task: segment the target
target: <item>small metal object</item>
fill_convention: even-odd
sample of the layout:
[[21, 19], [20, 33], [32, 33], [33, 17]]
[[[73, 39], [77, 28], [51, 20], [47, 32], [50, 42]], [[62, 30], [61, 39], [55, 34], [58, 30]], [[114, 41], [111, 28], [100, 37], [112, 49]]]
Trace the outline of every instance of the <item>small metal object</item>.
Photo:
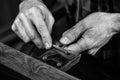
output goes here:
[[57, 45], [53, 45], [53, 48], [47, 51], [40, 56], [39, 59], [48, 64], [61, 70], [66, 71], [72, 67], [79, 62], [81, 55], [74, 55], [69, 53], [65, 50], [63, 49], [65, 48], [60, 47]]
[[61, 66], [62, 64], [61, 63], [57, 63], [57, 66]]
[[45, 60], [47, 59], [47, 56], [43, 56], [42, 59]]

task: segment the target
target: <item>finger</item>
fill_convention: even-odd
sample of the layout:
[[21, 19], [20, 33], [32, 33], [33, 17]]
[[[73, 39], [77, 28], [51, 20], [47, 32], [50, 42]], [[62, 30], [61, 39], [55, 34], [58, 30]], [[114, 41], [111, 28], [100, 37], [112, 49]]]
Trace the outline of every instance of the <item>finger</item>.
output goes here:
[[60, 42], [64, 44], [68, 44], [72, 42], [77, 39], [80, 35], [81, 33], [85, 31], [85, 26], [83, 22], [82, 21], [80, 22], [74, 26], [74, 27], [69, 30], [65, 32], [64, 33], [61, 39], [60, 38]]
[[54, 22], [54, 19], [52, 15], [49, 10], [45, 7], [39, 7], [41, 11], [42, 15], [43, 17], [44, 15], [45, 22], [47, 26], [49, 33], [51, 33]]
[[[52, 42], [50, 34], [45, 23], [43, 19], [43, 17], [38, 9], [34, 8], [33, 9], [33, 10], [31, 8], [30, 13], [33, 13], [32, 17], [31, 15], [30, 17], [33, 22], [35, 25], [37, 29], [37, 30], [41, 36], [42, 38], [42, 40], [44, 44], [46, 49], [48, 49], [52, 46]], [[35, 15], [34, 12], [32, 11], [35, 11]], [[27, 15], [29, 15], [28, 13]]]
[[12, 26], [12, 30], [25, 42], [29, 42], [30, 40], [30, 39], [27, 35], [24, 28], [21, 23], [19, 19], [17, 18]]
[[31, 39], [38, 48], [42, 48], [43, 44], [42, 46], [42, 42], [39, 35], [37, 33], [35, 29], [31, 23], [29, 19], [30, 18], [27, 18], [24, 14], [20, 14], [20, 19], [21, 21], [24, 25], [25, 30], [30, 39]]
[[48, 12], [48, 16], [47, 14], [45, 20], [49, 33], [51, 33], [54, 22], [54, 18], [53, 18], [51, 13]]
[[93, 47], [95, 45], [93, 43], [95, 42], [91, 39], [87, 37], [83, 37], [78, 41], [76, 41], [78, 42], [67, 47], [64, 48], [70, 52], [70, 53], [77, 54], [81, 52], [89, 49]]

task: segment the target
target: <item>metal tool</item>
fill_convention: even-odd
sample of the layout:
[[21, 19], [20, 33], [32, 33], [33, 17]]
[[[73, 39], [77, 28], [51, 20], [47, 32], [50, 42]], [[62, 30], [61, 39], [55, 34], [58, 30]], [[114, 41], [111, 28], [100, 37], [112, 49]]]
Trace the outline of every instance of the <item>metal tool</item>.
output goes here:
[[59, 69], [65, 71], [69, 70], [69, 69], [79, 62], [81, 55], [76, 55], [68, 53], [67, 51], [62, 48], [64, 47], [60, 47], [57, 45], [53, 45], [53, 47], [49, 50], [42, 54], [39, 58], [40, 60], [46, 63]]

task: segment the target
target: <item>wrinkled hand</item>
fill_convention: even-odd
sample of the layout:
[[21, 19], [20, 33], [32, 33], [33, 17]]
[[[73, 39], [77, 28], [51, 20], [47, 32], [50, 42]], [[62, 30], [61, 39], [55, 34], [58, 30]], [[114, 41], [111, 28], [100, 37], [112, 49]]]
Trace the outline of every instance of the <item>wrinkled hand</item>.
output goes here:
[[[90, 15], [81, 21], [79, 22], [73, 27], [69, 30], [65, 31], [61, 39], [60, 40], [61, 43], [65, 44], [69, 44], [71, 45], [68, 46], [64, 48], [69, 51], [71, 53], [77, 54], [85, 50], [89, 50], [89, 54], [95, 55], [96, 52], [109, 41], [114, 34], [117, 33], [118, 27], [116, 23], [115, 25], [116, 21], [116, 18], [114, 14], [105, 13], [99, 12], [95, 13], [94, 13]], [[71, 44], [70, 44], [75, 41], [77, 39], [76, 43]], [[79, 37], [79, 36], [83, 36], [80, 38], [79, 38]]]
[[46, 49], [50, 48], [52, 45], [52, 40], [50, 35], [52, 28], [52, 27], [54, 23], [54, 19], [50, 12], [47, 8], [42, 2], [38, 2], [37, 0], [25, 0], [25, 1], [21, 3], [20, 7], [20, 11], [14, 22], [12, 26], [12, 30], [25, 42], [33, 41], [35, 45], [39, 48], [42, 48], [44, 45]]

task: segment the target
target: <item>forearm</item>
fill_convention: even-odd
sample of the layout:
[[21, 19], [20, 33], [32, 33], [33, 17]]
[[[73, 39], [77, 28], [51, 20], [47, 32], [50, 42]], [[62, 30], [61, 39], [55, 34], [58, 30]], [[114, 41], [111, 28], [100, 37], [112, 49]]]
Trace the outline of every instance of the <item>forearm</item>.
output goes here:
[[114, 25], [114, 29], [112, 29], [116, 32], [120, 32], [120, 13], [112, 13], [113, 17], [114, 15], [113, 21]]
[[110, 22], [111, 27], [110, 25], [110, 27], [112, 31], [117, 33], [120, 32], [120, 13], [105, 13], [106, 15], [102, 18], [105, 19], [109, 22]]

